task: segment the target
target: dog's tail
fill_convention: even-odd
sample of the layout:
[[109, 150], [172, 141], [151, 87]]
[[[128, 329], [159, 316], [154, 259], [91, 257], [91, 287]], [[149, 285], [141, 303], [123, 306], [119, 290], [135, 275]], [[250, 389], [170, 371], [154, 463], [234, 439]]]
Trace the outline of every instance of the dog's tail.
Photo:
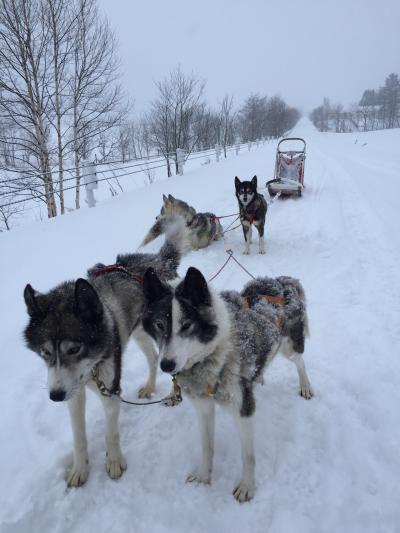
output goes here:
[[168, 217], [160, 216], [156, 221], [150, 229], [140, 245], [140, 247], [144, 246], [154, 240], [162, 234], [165, 233], [168, 226], [168, 220], [175, 217]]
[[[302, 285], [299, 280], [291, 277], [286, 276], [282, 276], [276, 279], [285, 287], [285, 289], [289, 288], [295, 291], [295, 295], [297, 293], [299, 299], [300, 299], [303, 310], [303, 329], [305, 337], [310, 337], [309, 323], [308, 318], [306, 306], [306, 298], [304, 289]], [[294, 302], [289, 304], [289, 315], [297, 313], [298, 309], [298, 305]]]
[[182, 257], [191, 250], [189, 235], [189, 231], [184, 218], [178, 215], [174, 215], [158, 220], [155, 225], [162, 220], [163, 229], [162, 233], [165, 233], [166, 237], [163, 245], [159, 251], [159, 256], [162, 263], [168, 264], [169, 268], [176, 270], [180, 263]]
[[187, 246], [189, 242], [188, 231], [186, 231], [186, 235], [182, 235], [186, 227], [186, 222], [185, 218], [177, 214], [173, 214], [166, 216], [160, 216], [150, 229], [140, 245], [139, 248], [143, 247], [157, 238], [162, 234], [166, 234], [167, 240], [172, 238], [173, 239], [181, 233], [182, 241], [187, 241], [184, 246]]

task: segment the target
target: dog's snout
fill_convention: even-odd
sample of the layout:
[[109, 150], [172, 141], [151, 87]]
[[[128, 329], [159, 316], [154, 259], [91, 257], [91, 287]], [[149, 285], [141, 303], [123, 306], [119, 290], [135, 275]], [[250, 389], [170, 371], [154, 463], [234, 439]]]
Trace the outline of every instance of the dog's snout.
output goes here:
[[49, 396], [51, 400], [57, 402], [64, 401], [66, 396], [66, 392], [64, 390], [60, 389], [50, 390]]
[[174, 370], [176, 366], [176, 364], [174, 360], [170, 359], [164, 359], [166, 358], [162, 359], [160, 365], [161, 369], [163, 372], [172, 373]]

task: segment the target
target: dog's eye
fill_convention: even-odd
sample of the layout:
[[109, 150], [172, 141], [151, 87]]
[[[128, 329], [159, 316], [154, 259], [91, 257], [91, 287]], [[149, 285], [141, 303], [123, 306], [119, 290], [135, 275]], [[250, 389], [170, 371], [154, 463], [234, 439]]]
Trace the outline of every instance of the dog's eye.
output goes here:
[[181, 328], [182, 331], [186, 331], [187, 330], [191, 327], [192, 323], [190, 320], [187, 320], [183, 322]]
[[155, 324], [157, 328], [158, 329], [163, 332], [165, 329], [164, 323], [161, 321], [159, 320], [155, 322]]
[[81, 349], [81, 345], [79, 343], [78, 345], [72, 346], [72, 347], [68, 349], [67, 353], [69, 354], [67, 355], [74, 355], [78, 354]]
[[51, 357], [51, 352], [47, 348], [43, 347], [41, 349], [41, 355], [45, 357]]

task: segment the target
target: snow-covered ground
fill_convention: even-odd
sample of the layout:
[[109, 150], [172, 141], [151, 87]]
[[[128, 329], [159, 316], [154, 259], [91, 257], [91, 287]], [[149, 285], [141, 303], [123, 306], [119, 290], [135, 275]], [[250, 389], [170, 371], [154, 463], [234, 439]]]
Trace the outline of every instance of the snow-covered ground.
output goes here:
[[[279, 357], [267, 371], [265, 386], [259, 386], [256, 419], [257, 494], [251, 503], [239, 505], [230, 494], [240, 471], [239, 441], [232, 422], [223, 411], [217, 413], [215, 465], [212, 486], [185, 485], [185, 476], [195, 465], [200, 453], [195, 414], [188, 400], [176, 408], [122, 406], [120, 437], [129, 468], [119, 482], [110, 481], [104, 469], [103, 413], [97, 398], [89, 393], [87, 412], [91, 473], [85, 487], [67, 491], [64, 476], [71, 459], [71, 433], [66, 405], [50, 402], [45, 388], [46, 372], [40, 359], [24, 347], [21, 334], [27, 319], [21, 291], [27, 282], [44, 292], [62, 280], [85, 275], [86, 268], [98, 261], [113, 263], [116, 253], [135, 250], [160, 207], [162, 193], [171, 193], [201, 210], [212, 210], [219, 216], [237, 211], [232, 178], [259, 176], [260, 184], [272, 175], [275, 145], [270, 144], [219, 163], [191, 170], [184, 175], [135, 190], [88, 209], [0, 235], [1, 264], [0, 341], [2, 360], [0, 458], [0, 533], [51, 532], [149, 532], [334, 533], [343, 532], [396, 533], [400, 530], [400, 385], [400, 286], [397, 273], [400, 260], [400, 163], [399, 158], [400, 130], [346, 134], [319, 134], [306, 119], [300, 122], [293, 133], [305, 137], [308, 144], [305, 178], [307, 187], [303, 199], [279, 201], [270, 207], [266, 233], [267, 254], [259, 257], [254, 243], [252, 256], [242, 256], [243, 240], [240, 228], [229, 234], [229, 242], [237, 256], [252, 273], [272, 276], [286, 274], [300, 278], [308, 296], [311, 336], [306, 347], [305, 360], [316, 395], [309, 403], [298, 396], [296, 369]], [[146, 375], [145, 359], [132, 342], [124, 357], [123, 385], [125, 396], [134, 398]], [[180, 273], [193, 264], [210, 277], [226, 259], [223, 243], [214, 243], [210, 248], [189, 254], [182, 262]], [[231, 263], [213, 283], [219, 289], [243, 287], [247, 274]], [[167, 376], [159, 376], [157, 396], [165, 395], [170, 388]]]

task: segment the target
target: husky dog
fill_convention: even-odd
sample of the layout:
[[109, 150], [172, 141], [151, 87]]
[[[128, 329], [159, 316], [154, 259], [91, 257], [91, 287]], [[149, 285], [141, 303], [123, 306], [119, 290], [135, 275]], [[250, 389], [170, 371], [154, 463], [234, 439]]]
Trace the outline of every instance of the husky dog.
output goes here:
[[250, 254], [250, 245], [252, 241], [252, 226], [253, 222], [259, 232], [259, 254], [265, 254], [264, 232], [265, 220], [268, 207], [267, 203], [263, 195], [257, 192], [257, 176], [254, 176], [251, 181], [245, 181], [241, 182], [239, 178], [235, 176], [235, 182], [236, 196], [238, 200], [240, 213], [240, 218], [243, 230], [245, 242], [245, 247], [244, 254]]
[[193, 251], [210, 245], [212, 241], [222, 239], [223, 230], [218, 218], [212, 213], [196, 213], [195, 209], [183, 201], [175, 198], [171, 194], [167, 197], [163, 194], [163, 205], [160, 213], [157, 217], [155, 222], [142, 242], [142, 246], [147, 244], [155, 239], [165, 231], [166, 223], [171, 215], [180, 215], [185, 219], [189, 232], [189, 236], [190, 246]]
[[161, 370], [173, 374], [185, 393], [192, 399], [199, 416], [202, 447], [202, 461], [199, 469], [186, 479], [190, 482], [211, 483], [214, 442], [214, 412], [216, 403], [226, 408], [233, 416], [239, 429], [242, 453], [242, 478], [232, 493], [239, 502], [250, 501], [255, 494], [255, 465], [252, 418], [255, 411], [254, 386], [260, 379], [262, 371], [272, 360], [279, 350], [296, 365], [300, 382], [300, 394], [308, 399], [313, 395], [302, 358], [305, 336], [308, 331], [304, 292], [299, 282], [290, 277], [270, 278], [259, 278], [249, 283], [242, 292], [229, 291], [218, 294], [210, 288], [200, 271], [192, 267], [187, 270], [185, 279], [168, 284], [160, 280], [153, 268], [147, 271], [144, 278], [144, 292], [146, 301], [142, 320], [144, 329], [152, 336], [158, 345], [161, 359]]
[[[48, 368], [48, 386], [50, 399], [54, 401], [68, 401], [74, 442], [74, 454], [72, 468], [67, 478], [68, 487], [76, 487], [85, 483], [89, 474], [87, 443], [85, 425], [85, 384], [99, 393], [95, 380], [95, 373], [111, 393], [120, 392], [121, 358], [131, 334], [147, 357], [150, 371], [147, 383], [139, 392], [139, 396], [147, 397], [154, 391], [157, 366], [157, 354], [151, 338], [144, 332], [140, 321], [144, 302], [143, 289], [143, 275], [151, 264], [162, 279], [175, 279], [186, 232], [184, 222], [176, 219], [176, 226], [170, 228], [163, 246], [157, 254], [131, 254], [117, 257], [117, 264], [109, 267], [99, 264], [88, 271], [88, 279], [64, 282], [46, 294], [39, 293], [28, 284], [25, 289], [24, 296], [30, 320], [24, 332], [27, 347], [42, 357]], [[112, 479], [118, 479], [127, 467], [120, 448], [118, 423], [120, 402], [101, 395], [106, 421], [106, 470]]]
[[167, 196], [163, 194], [163, 204], [161, 208], [160, 213], [156, 218], [158, 219], [164, 216], [181, 215], [186, 221], [189, 225], [196, 214], [196, 210], [185, 202], [181, 200], [174, 198], [170, 193], [167, 198]]

